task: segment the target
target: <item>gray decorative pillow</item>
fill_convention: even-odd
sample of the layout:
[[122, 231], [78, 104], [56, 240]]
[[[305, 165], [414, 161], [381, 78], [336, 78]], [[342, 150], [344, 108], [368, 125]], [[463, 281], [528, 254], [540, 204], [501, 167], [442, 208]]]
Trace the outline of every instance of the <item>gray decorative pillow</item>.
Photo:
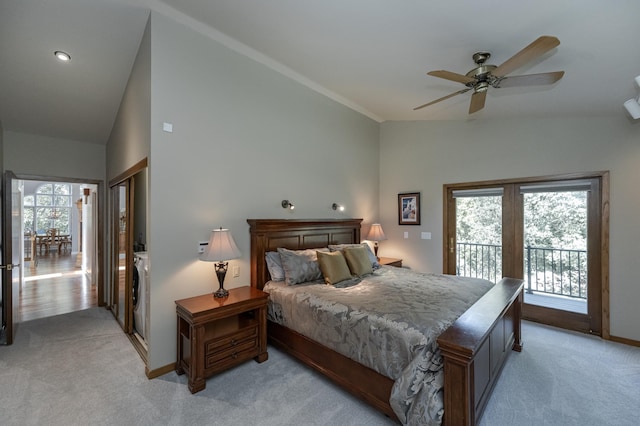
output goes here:
[[329, 245], [328, 247], [330, 251], [341, 251], [345, 248], [350, 247], [358, 247], [362, 246], [366, 249], [368, 257], [371, 262], [372, 268], [376, 269], [380, 267], [379, 263], [369, 244], [365, 243], [361, 243], [359, 244], [347, 244]]
[[316, 251], [330, 251], [326, 248], [299, 250], [292, 250], [281, 248], [276, 249], [280, 255], [281, 261], [285, 274], [285, 281], [287, 285], [293, 285], [310, 281], [314, 281], [322, 279], [322, 274], [318, 265]]
[[271, 281], [285, 281], [285, 273], [281, 263], [281, 259], [280, 255], [276, 250], [271, 252], [266, 252], [265, 257], [267, 268], [271, 277]]

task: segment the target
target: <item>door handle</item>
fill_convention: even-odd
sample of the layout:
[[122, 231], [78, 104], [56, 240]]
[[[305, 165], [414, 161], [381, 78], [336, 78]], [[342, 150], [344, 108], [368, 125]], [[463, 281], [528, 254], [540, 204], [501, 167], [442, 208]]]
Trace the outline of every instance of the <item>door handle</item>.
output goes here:
[[20, 266], [20, 264], [9, 264], [7, 265], [0, 265], [0, 269], [5, 269], [9, 271]]

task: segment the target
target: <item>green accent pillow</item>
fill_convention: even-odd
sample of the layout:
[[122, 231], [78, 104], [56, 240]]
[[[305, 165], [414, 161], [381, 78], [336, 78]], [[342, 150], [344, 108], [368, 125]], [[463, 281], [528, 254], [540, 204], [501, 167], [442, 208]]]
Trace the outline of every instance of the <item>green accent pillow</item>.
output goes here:
[[350, 270], [353, 275], [361, 276], [369, 274], [373, 272], [372, 265], [367, 252], [364, 247], [347, 247], [343, 249], [344, 256]]
[[333, 285], [339, 282], [352, 278], [350, 271], [344, 256], [341, 252], [323, 252], [317, 251], [317, 261], [318, 263], [326, 284]]

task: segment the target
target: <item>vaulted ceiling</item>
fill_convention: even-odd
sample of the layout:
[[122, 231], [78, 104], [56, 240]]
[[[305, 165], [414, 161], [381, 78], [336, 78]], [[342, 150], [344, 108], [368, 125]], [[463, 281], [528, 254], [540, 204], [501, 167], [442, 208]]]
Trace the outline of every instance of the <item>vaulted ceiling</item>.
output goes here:
[[[618, 0], [607, 4], [599, 0], [547, 0], [525, 1], [501, 0], [451, 0], [440, 2], [424, 0], [334, 0], [312, 1], [288, 0], [0, 0], [0, 121], [7, 130], [106, 144], [150, 9], [204, 29], [215, 39], [378, 121], [393, 120], [433, 120], [508, 119], [518, 117], [550, 117], [627, 115], [621, 103], [640, 93], [632, 78], [640, 74], [640, 56], [636, 45], [640, 40], [640, 1]], [[551, 85], [493, 89], [488, 92], [484, 110], [468, 115], [470, 93], [461, 94], [415, 112], [412, 108], [465, 88], [459, 83], [426, 75], [428, 71], [445, 69], [462, 75], [475, 67], [472, 56], [477, 51], [489, 51], [492, 56], [488, 62], [498, 66], [541, 35], [554, 35], [562, 44], [510, 74], [515, 75], [564, 70], [564, 78]], [[69, 63], [59, 63], [52, 54], [56, 50], [65, 50], [73, 57]]]

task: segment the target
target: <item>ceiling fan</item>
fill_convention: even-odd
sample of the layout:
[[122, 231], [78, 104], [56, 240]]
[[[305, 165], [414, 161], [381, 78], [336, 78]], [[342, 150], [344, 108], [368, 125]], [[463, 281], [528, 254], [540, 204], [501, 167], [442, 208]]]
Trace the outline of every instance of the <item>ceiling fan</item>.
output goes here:
[[484, 64], [491, 56], [489, 52], [478, 52], [473, 55], [473, 60], [478, 66], [464, 75], [444, 70], [431, 71], [426, 74], [464, 84], [466, 88], [414, 108], [415, 111], [445, 100], [457, 95], [473, 90], [468, 114], [472, 114], [484, 108], [488, 86], [496, 88], [550, 84], [554, 83], [564, 76], [564, 71], [560, 71], [507, 77], [508, 74], [559, 45], [560, 41], [554, 36], [541, 36], [499, 66]]

